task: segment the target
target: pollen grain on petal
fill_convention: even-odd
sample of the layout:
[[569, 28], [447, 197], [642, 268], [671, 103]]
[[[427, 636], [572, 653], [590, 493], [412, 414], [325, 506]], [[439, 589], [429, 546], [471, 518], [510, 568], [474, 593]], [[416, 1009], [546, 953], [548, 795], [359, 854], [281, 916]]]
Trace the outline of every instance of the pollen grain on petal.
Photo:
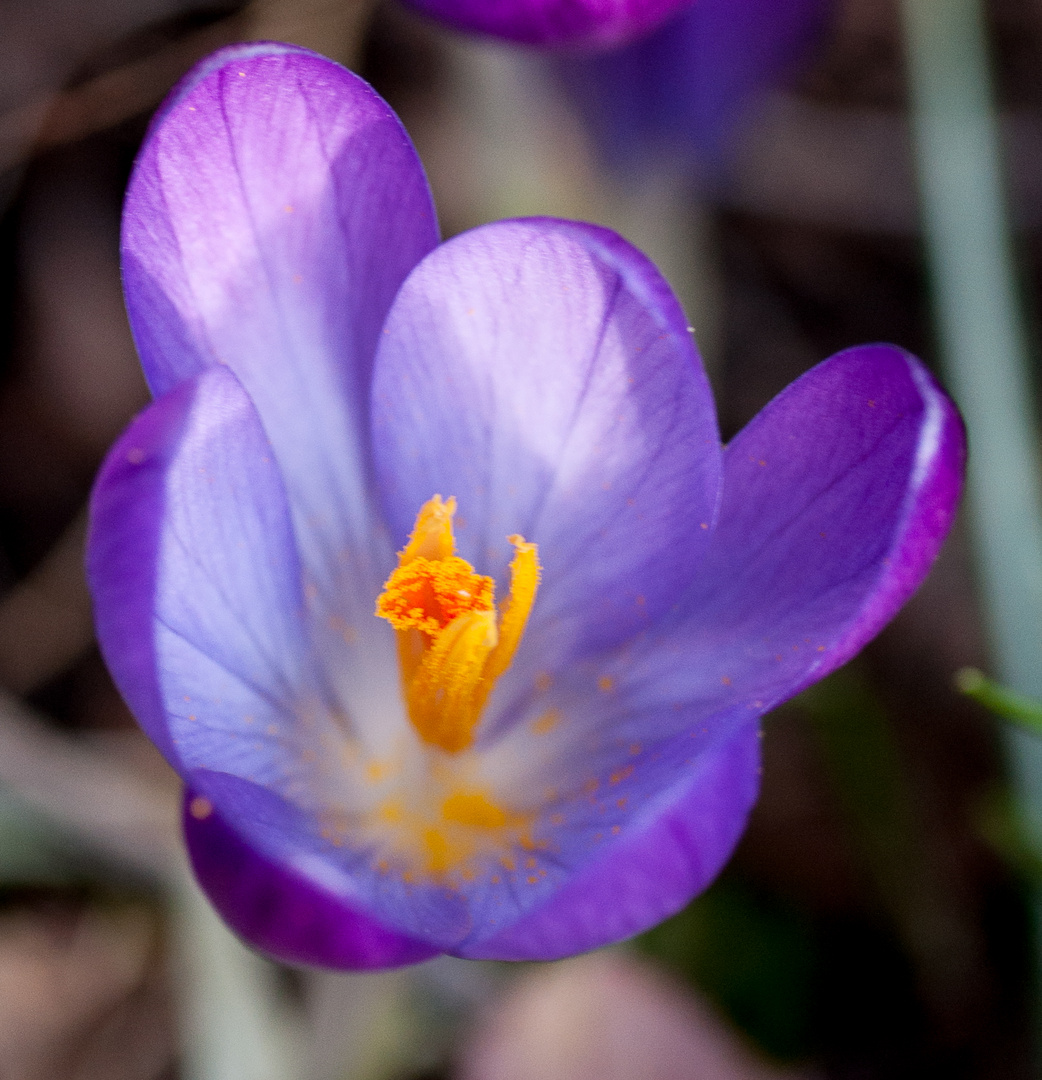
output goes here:
[[[540, 852], [550, 845], [532, 836], [535, 815], [518, 811], [499, 801], [488, 788], [449, 784], [438, 798], [416, 798], [416, 792], [404, 792], [380, 803], [369, 821], [383, 849], [379, 859], [389, 866], [397, 866], [404, 879], [416, 882], [433, 880], [454, 888], [495, 872], [493, 868], [515, 869], [521, 851]], [[330, 837], [339, 833], [335, 822], [327, 821], [325, 832]]]
[[544, 735], [548, 734], [557, 728], [561, 720], [561, 713], [559, 709], [555, 708], [550, 708], [541, 714], [531, 725], [532, 732], [537, 735]]
[[487, 829], [500, 829], [511, 823], [511, 815], [482, 791], [457, 791], [450, 795], [444, 802], [441, 809], [442, 815], [446, 821]]
[[364, 770], [364, 777], [367, 782], [374, 785], [379, 784], [388, 778], [393, 772], [395, 767], [393, 762], [378, 760], [374, 759], [367, 763]]

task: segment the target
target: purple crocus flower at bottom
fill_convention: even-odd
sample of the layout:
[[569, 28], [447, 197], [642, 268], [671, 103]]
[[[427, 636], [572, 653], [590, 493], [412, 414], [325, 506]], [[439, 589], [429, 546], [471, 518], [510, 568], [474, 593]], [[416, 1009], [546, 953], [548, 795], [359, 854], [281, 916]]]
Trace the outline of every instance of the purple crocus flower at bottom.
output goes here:
[[225, 49], [188, 76], [155, 120], [134, 170], [124, 214], [123, 257], [128, 312], [155, 400], [113, 447], [94, 489], [88, 559], [100, 641], [113, 675], [140, 723], [186, 782], [185, 836], [198, 879], [234, 931], [282, 960], [346, 968], [392, 967], [444, 952], [467, 957], [545, 960], [631, 936], [674, 912], [716, 875], [739, 838], [758, 788], [758, 717], [853, 655], [890, 618], [925, 575], [952, 520], [962, 478], [963, 432], [953, 405], [915, 358], [891, 346], [864, 346], [834, 356], [789, 387], [723, 449], [705, 376], [682, 311], [655, 267], [620, 237], [594, 226], [544, 219], [497, 222], [438, 245], [432, 205], [417, 157], [392, 112], [355, 76], [306, 50], [267, 44]]

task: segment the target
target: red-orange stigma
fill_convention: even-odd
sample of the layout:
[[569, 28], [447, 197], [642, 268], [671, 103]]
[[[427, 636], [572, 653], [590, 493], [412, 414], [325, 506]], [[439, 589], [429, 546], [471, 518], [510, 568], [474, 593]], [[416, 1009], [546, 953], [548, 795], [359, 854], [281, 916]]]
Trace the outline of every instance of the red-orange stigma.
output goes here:
[[457, 501], [436, 495], [421, 508], [411, 537], [376, 603], [376, 615], [388, 620], [397, 632], [402, 680], [410, 720], [421, 739], [454, 754], [472, 745], [482, 709], [497, 679], [509, 667], [521, 638], [536, 594], [540, 572], [536, 546], [515, 535], [508, 538], [516, 551], [510, 566], [511, 582], [508, 597], [497, 614], [492, 578], [477, 574], [471, 564], [456, 555], [452, 523]]

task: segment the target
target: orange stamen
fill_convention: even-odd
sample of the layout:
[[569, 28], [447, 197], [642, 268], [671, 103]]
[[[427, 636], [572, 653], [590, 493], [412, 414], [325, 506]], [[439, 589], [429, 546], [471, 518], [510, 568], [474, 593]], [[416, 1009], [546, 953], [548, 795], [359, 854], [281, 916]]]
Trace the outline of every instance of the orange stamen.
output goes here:
[[497, 618], [492, 578], [477, 574], [472, 565], [456, 555], [452, 521], [457, 501], [436, 495], [420, 509], [412, 535], [376, 604], [376, 615], [388, 620], [397, 632], [401, 676], [410, 719], [420, 738], [453, 754], [472, 745], [480, 715], [495, 682], [510, 665], [524, 631], [536, 595], [540, 571], [536, 546], [517, 535], [508, 537], [516, 552], [510, 566], [511, 587]]

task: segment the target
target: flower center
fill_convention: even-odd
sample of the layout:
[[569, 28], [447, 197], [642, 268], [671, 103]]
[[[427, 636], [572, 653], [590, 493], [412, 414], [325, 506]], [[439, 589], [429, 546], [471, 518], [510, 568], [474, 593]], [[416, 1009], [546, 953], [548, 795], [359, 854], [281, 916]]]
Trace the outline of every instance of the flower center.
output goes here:
[[510, 665], [525, 628], [537, 590], [540, 570], [536, 546], [517, 535], [507, 537], [514, 548], [509, 594], [497, 612], [492, 578], [477, 574], [471, 564], [456, 555], [452, 523], [457, 501], [436, 495], [421, 507], [409, 542], [399, 555], [399, 563], [377, 600], [375, 615], [387, 619], [396, 630], [403, 688], [410, 721], [422, 740], [453, 754], [472, 746], [482, 709], [497, 679]]

